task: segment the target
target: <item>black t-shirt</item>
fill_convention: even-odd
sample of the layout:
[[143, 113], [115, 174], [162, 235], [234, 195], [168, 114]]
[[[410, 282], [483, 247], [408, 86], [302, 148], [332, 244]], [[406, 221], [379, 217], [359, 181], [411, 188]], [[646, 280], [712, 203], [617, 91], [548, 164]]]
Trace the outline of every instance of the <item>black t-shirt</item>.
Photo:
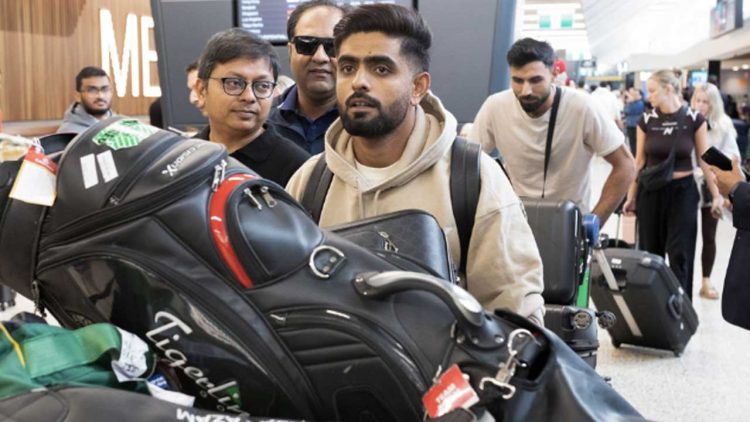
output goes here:
[[[695, 133], [705, 121], [704, 117], [698, 112], [687, 107], [681, 107], [677, 112], [670, 114], [662, 114], [655, 108], [649, 112], [643, 114], [637, 125], [646, 134], [644, 151], [646, 155], [646, 166], [655, 165], [667, 159], [674, 142], [677, 142], [675, 153], [675, 163], [674, 170], [679, 171], [692, 170], [692, 162], [691, 155], [695, 147]], [[685, 116], [682, 118], [683, 126], [678, 129], [678, 123], [681, 115]]]
[[[280, 135], [274, 126], [266, 123], [262, 134], [244, 147], [232, 153], [231, 156], [257, 173], [263, 178], [271, 180], [284, 187], [294, 173], [310, 156], [308, 152], [298, 146], [290, 140]], [[194, 137], [209, 140], [210, 127], [208, 126]]]

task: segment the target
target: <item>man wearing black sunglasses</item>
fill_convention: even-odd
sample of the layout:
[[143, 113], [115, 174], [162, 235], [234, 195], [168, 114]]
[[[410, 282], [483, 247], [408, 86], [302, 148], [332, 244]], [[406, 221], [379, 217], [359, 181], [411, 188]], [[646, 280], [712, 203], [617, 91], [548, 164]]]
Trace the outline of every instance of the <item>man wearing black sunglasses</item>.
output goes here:
[[200, 59], [196, 84], [199, 100], [210, 124], [195, 137], [225, 145], [231, 155], [263, 177], [284, 186], [292, 174], [310, 156], [307, 152], [279, 134], [274, 126], [266, 123], [271, 107], [272, 97], [279, 71], [278, 57], [269, 43], [246, 31], [235, 28], [214, 35], [206, 45]]
[[301, 4], [291, 13], [287, 26], [288, 44], [291, 72], [297, 83], [279, 96], [268, 120], [280, 128], [281, 133], [309, 152], [315, 154], [323, 151], [323, 137], [328, 127], [339, 115], [336, 107], [333, 35], [333, 28], [347, 10], [330, 0], [313, 0]]

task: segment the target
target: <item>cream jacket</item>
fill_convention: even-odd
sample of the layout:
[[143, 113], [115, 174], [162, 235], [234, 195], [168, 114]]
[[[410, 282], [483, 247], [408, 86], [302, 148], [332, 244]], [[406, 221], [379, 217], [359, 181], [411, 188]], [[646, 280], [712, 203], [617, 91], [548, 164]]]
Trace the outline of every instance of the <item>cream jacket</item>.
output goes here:
[[[421, 209], [434, 215], [446, 234], [454, 263], [458, 266], [460, 259], [459, 239], [451, 206], [449, 183], [450, 175], [451, 146], [456, 136], [456, 120], [442, 105], [438, 98], [428, 94], [417, 108], [417, 119], [405, 149], [390, 178], [376, 185], [371, 185], [356, 169], [351, 137], [344, 131], [340, 118], [332, 124], [325, 136], [325, 159], [334, 176], [321, 212], [320, 225], [325, 227], [405, 209]], [[468, 261], [465, 287], [488, 309], [506, 308], [543, 324], [544, 301], [541, 295], [543, 289], [542, 262], [532, 233], [519, 200], [501, 169], [487, 154], [481, 154], [481, 190], [468, 255]], [[322, 155], [317, 155], [308, 160], [292, 177], [286, 189], [297, 199], [301, 199], [314, 166]]]

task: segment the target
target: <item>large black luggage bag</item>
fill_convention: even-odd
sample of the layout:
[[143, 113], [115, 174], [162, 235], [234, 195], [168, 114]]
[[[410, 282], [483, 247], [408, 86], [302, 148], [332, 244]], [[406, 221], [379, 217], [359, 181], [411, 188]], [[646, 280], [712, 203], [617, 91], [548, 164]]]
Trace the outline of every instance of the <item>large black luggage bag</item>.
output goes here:
[[546, 303], [561, 305], [573, 305], [576, 301], [579, 286], [582, 282], [586, 266], [587, 252], [582, 213], [577, 205], [571, 201], [562, 201], [539, 198], [522, 198], [529, 225], [537, 242], [544, 268], [544, 286], [543, 296]]
[[591, 275], [591, 295], [597, 309], [611, 311], [616, 315], [616, 322], [608, 329], [616, 348], [623, 344], [630, 344], [668, 350], [679, 356], [698, 327], [698, 318], [691, 302], [681, 287], [677, 279], [661, 257], [647, 252], [621, 248], [595, 249]]
[[[505, 311], [487, 312], [464, 289], [436, 277], [405, 271], [367, 249], [319, 228], [280, 186], [262, 179], [227, 156], [226, 150], [217, 144], [181, 137], [113, 117], [85, 131], [68, 146], [59, 162], [57, 202], [50, 208], [18, 208], [18, 201], [6, 199], [0, 227], [0, 281], [31, 295], [40, 306], [49, 308], [62, 324], [72, 327], [100, 321], [111, 322], [143, 337], [175, 371], [181, 391], [195, 396], [198, 407], [259, 415], [320, 420], [423, 421], [425, 409], [421, 400], [439, 374], [456, 364], [480, 398], [475, 408], [488, 409], [497, 420], [633, 420], [640, 415], [556, 337], [525, 319]], [[20, 230], [37, 236], [7, 238]], [[15, 256], [28, 259], [11, 260], [6, 248], [15, 248]]]

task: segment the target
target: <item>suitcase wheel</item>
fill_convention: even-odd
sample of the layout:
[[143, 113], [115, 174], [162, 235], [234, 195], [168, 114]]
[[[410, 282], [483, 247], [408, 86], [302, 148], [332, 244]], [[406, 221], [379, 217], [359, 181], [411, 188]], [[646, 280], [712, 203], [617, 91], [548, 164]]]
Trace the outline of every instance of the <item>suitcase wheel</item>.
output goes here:
[[612, 343], [615, 348], [619, 348], [621, 347], [621, 343], [617, 341], [613, 340]]
[[676, 351], [673, 352], [676, 358], [677, 356], [678, 358], [682, 356], [680, 355], [683, 353]]

